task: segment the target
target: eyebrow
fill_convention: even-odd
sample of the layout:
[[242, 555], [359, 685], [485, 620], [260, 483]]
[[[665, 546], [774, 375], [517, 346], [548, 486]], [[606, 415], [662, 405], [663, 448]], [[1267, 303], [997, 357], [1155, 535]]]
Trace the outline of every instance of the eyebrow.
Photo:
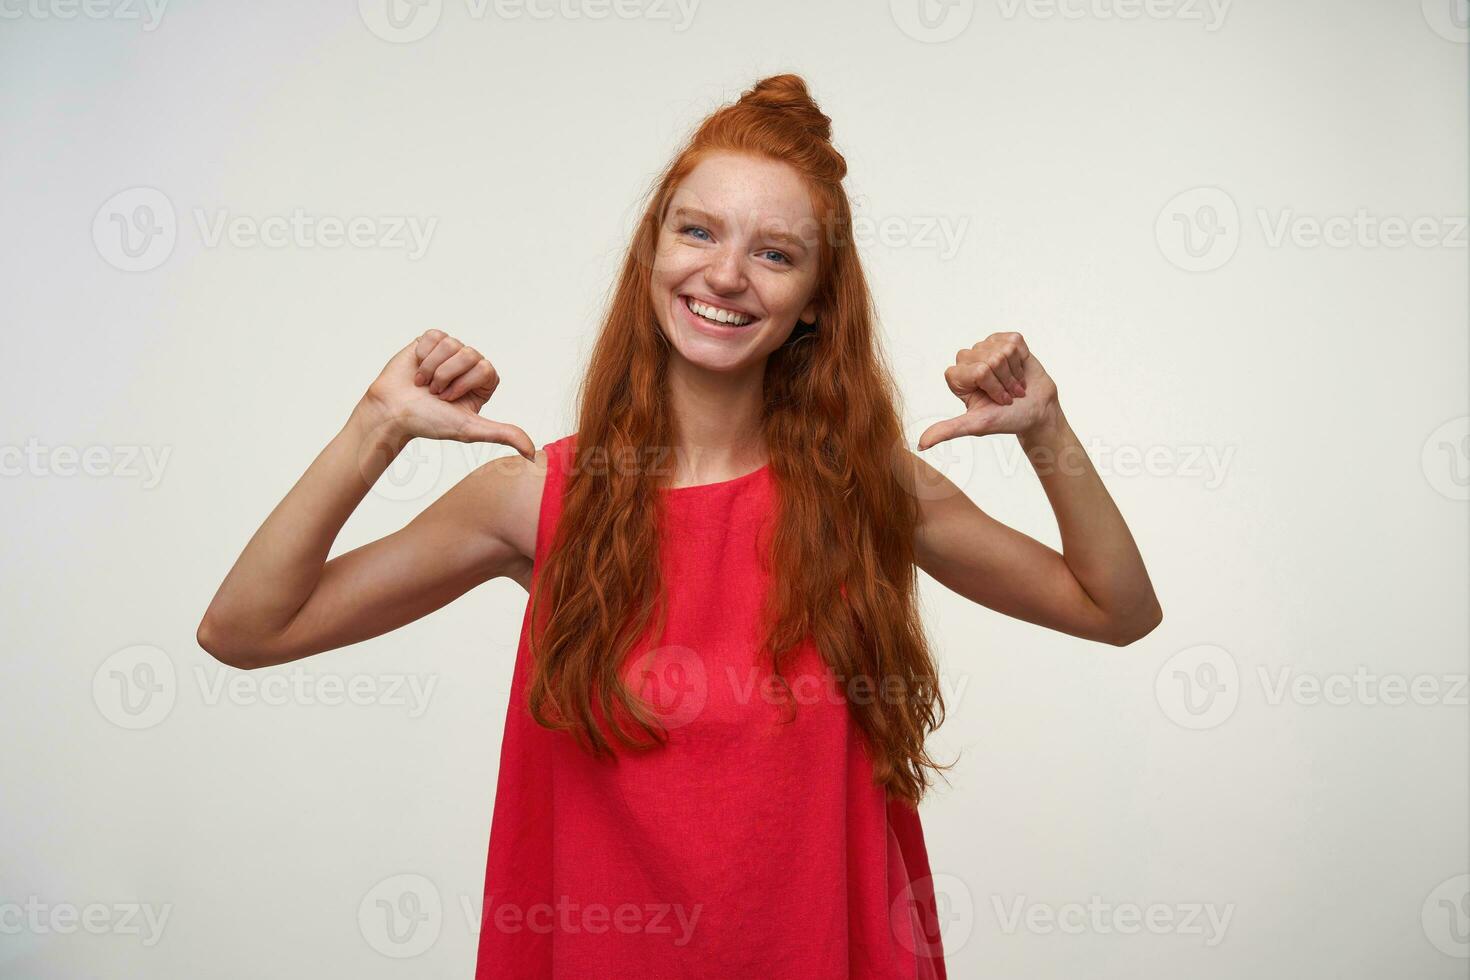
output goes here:
[[[675, 209], [670, 216], [673, 220], [686, 219], [697, 220], [708, 224], [723, 225], [723, 222], [708, 213], [698, 209], [681, 206]], [[809, 250], [808, 245], [800, 239], [787, 233], [772, 229], [760, 232], [762, 237], [785, 244], [789, 247], [805, 252]]]

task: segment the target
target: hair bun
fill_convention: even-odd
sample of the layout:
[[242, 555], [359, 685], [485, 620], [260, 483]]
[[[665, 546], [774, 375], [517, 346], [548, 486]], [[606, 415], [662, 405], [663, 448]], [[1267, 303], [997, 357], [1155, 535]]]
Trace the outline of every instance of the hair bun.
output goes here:
[[820, 109], [811, 96], [803, 78], [797, 74], [786, 73], [763, 78], [741, 96], [740, 103], [789, 114], [796, 118], [805, 129], [824, 140], [831, 141], [831, 120]]

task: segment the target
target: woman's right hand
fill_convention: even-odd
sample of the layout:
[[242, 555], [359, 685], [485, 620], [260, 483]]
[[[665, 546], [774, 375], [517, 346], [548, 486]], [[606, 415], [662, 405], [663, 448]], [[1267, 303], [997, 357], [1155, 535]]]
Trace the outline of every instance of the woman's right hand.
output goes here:
[[489, 442], [510, 446], [533, 462], [536, 448], [526, 433], [517, 426], [481, 418], [479, 414], [500, 382], [498, 372], [482, 354], [441, 331], [433, 328], [414, 340], [392, 358], [366, 392], [364, 400], [403, 441], [416, 437], [473, 442]]

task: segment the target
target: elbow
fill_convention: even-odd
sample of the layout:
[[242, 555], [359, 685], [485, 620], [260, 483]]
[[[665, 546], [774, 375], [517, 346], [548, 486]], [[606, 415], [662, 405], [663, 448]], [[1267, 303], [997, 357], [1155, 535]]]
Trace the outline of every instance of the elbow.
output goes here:
[[243, 670], [251, 670], [266, 665], [255, 658], [251, 657], [246, 647], [235, 640], [230, 629], [218, 623], [210, 614], [206, 613], [196, 631], [196, 641], [200, 647], [217, 661], [228, 666]]
[[1113, 646], [1120, 647], [1131, 645], [1149, 634], [1162, 622], [1163, 615], [1161, 607], [1156, 599], [1147, 612], [1122, 624], [1112, 632], [1107, 641]]

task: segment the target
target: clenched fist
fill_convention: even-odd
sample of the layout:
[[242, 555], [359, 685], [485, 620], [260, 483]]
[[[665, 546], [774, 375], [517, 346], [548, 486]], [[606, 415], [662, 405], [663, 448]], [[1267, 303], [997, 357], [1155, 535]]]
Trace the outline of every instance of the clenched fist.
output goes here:
[[449, 439], [464, 442], [490, 442], [509, 446], [533, 461], [536, 447], [520, 427], [483, 418], [479, 414], [499, 384], [499, 375], [488, 359], [471, 347], [437, 329], [431, 329], [403, 348], [388, 362], [364, 395], [404, 438]]
[[966, 404], [964, 414], [931, 425], [920, 436], [918, 447], [921, 451], [941, 442], [961, 436], [1006, 433], [1021, 434], [1046, 419], [1054, 409], [1057, 393], [1055, 385], [1018, 332], [995, 333], [971, 348], [958, 351], [954, 365], [946, 369], [945, 378], [950, 390]]

